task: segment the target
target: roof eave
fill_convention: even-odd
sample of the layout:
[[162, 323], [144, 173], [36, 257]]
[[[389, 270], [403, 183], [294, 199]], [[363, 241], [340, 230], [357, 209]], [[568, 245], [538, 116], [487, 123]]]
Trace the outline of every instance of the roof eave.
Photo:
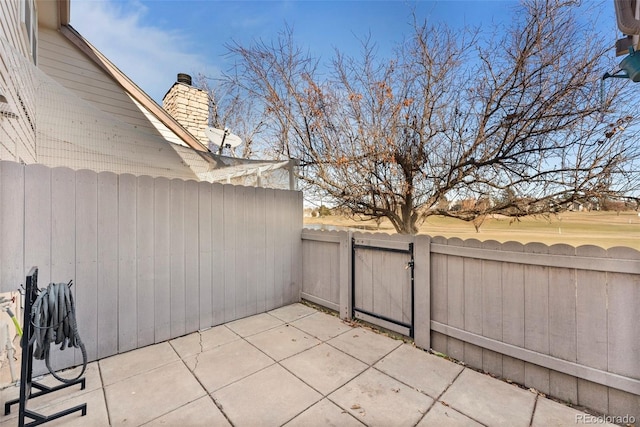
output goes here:
[[70, 0], [58, 0], [59, 20], [60, 28], [69, 25], [70, 21]]

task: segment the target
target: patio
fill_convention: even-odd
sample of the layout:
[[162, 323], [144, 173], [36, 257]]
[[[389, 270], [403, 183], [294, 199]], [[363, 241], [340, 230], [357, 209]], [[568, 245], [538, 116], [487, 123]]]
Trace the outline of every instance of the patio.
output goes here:
[[[347, 324], [336, 317], [300, 303], [296, 303], [165, 342], [103, 359], [89, 364], [86, 374], [87, 384], [85, 391], [76, 386], [30, 400], [28, 408], [46, 414], [86, 402], [89, 409], [85, 418], [76, 413], [51, 422], [46, 425], [83, 426], [163, 426], [260, 426], [363, 426], [432, 426], [460, 425], [559, 426], [596, 422], [591, 416], [513, 385], [420, 350], [412, 345], [366, 328]], [[0, 426], [17, 426], [18, 405], [14, 405], [10, 415], [0, 417]], [[12, 386], [1, 391], [2, 402], [18, 397], [19, 388]], [[71, 378], [73, 371], [61, 374]], [[47, 384], [51, 377], [39, 381]]]

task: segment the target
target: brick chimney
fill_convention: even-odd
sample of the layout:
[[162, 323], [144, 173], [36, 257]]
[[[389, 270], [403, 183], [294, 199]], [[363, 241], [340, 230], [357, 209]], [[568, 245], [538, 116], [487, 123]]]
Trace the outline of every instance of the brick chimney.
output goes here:
[[187, 130], [203, 144], [208, 147], [209, 142], [204, 130], [208, 127], [209, 109], [208, 94], [206, 91], [193, 87], [191, 75], [181, 73], [177, 75], [177, 80], [165, 95], [163, 99], [163, 108]]

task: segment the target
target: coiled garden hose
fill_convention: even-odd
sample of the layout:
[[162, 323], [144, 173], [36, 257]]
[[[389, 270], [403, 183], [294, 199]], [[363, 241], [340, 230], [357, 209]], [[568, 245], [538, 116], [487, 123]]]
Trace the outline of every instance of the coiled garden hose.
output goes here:
[[[70, 290], [71, 283], [50, 283], [46, 290], [41, 290], [32, 307], [31, 316], [34, 332], [28, 345], [36, 344], [33, 354], [34, 359], [45, 360], [47, 368], [54, 378], [65, 383], [71, 383], [78, 379], [84, 374], [87, 364], [87, 355], [85, 347], [78, 334], [73, 296]], [[66, 379], [58, 376], [50, 366], [50, 347], [51, 343], [60, 344], [63, 351], [66, 347], [73, 347], [80, 348], [83, 359], [82, 370], [75, 379]]]

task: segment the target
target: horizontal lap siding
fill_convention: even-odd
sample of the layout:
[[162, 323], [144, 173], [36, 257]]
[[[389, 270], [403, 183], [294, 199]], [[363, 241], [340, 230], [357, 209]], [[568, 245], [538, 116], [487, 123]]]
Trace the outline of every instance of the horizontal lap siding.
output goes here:
[[[38, 83], [35, 75], [36, 69], [28, 52], [28, 45], [25, 32], [20, 27], [19, 1], [11, 0], [0, 5], [0, 46], [0, 85], [7, 99], [9, 108], [16, 116], [0, 116], [0, 160], [6, 160], [18, 162], [33, 163], [37, 161], [35, 144], [37, 127], [35, 114], [37, 98]], [[5, 12], [11, 13], [5, 16]]]

